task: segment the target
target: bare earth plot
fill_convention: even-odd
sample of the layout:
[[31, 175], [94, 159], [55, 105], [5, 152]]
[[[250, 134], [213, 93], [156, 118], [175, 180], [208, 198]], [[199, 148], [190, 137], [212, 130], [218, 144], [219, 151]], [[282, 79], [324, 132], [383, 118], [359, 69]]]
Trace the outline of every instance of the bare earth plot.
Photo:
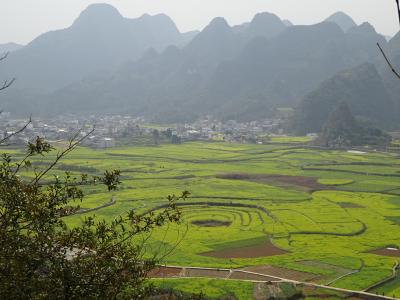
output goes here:
[[290, 187], [296, 187], [304, 189], [308, 191], [323, 190], [331, 190], [335, 187], [322, 184], [318, 182], [318, 178], [299, 176], [276, 175], [264, 174], [256, 174], [236, 173], [218, 174], [217, 178], [227, 179], [234, 180], [245, 180], [260, 183], [270, 184], [274, 184], [279, 186]]
[[299, 281], [306, 281], [317, 282], [320, 277], [319, 275], [307, 272], [303, 272], [290, 269], [284, 268], [268, 265], [263, 265], [265, 266], [255, 266], [243, 268], [243, 270], [261, 274], [275, 276], [292, 280]]
[[400, 250], [396, 248], [392, 248], [388, 247], [389, 248], [383, 248], [371, 251], [370, 253], [382, 256], [393, 257], [400, 257]]
[[201, 255], [214, 257], [217, 258], [253, 258], [270, 256], [281, 255], [287, 253], [287, 252], [279, 248], [272, 244], [269, 240], [264, 243], [259, 245], [227, 249], [219, 250], [202, 253]]

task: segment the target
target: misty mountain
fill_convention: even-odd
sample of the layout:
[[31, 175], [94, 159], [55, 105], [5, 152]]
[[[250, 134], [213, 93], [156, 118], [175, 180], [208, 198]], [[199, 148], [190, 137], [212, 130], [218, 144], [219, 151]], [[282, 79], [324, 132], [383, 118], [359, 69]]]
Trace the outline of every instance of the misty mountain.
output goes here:
[[[387, 64], [382, 55], [379, 55], [376, 62], [377, 67], [380, 74], [384, 82], [385, 86], [398, 108], [397, 110], [400, 115], [400, 87], [399, 80], [392, 71]], [[394, 66], [396, 70], [400, 70], [400, 31], [390, 40], [387, 46], [383, 46], [386, 54], [390, 60], [392, 65]]]
[[[182, 49], [172, 46], [160, 53], [154, 50], [148, 51], [140, 60], [125, 64], [115, 72], [107, 75], [89, 77], [82, 81], [70, 85], [53, 94], [50, 98], [50, 105], [55, 102], [57, 107], [64, 106], [61, 102], [71, 103], [66, 99], [71, 99], [81, 110], [88, 111], [92, 110], [95, 101], [96, 109], [103, 111], [114, 111], [123, 107], [125, 111], [132, 113], [142, 113], [148, 115], [163, 111], [168, 112], [170, 106], [172, 111], [177, 111], [176, 103], [182, 104], [193, 99], [195, 91], [206, 82], [208, 78], [214, 71], [221, 61], [235, 57], [242, 42], [241, 36], [232, 29], [223, 18], [215, 18], [201, 33], [197, 34], [189, 44]], [[66, 105], [65, 109], [70, 109], [71, 105]], [[120, 104], [115, 107], [115, 103]]]
[[236, 49], [240, 42], [239, 37], [231, 28], [224, 18], [214, 18], [208, 26], [193, 39], [182, 51], [182, 58], [186, 65], [192, 63], [196, 65], [186, 66], [192, 68], [191, 73], [198, 73], [199, 71], [197, 67], [205, 65], [214, 66], [222, 60], [231, 58], [239, 51]]
[[390, 39], [388, 46], [388, 47], [390, 51], [392, 56], [400, 54], [400, 32], [398, 32], [394, 37]]
[[357, 25], [353, 19], [349, 16], [346, 14], [342, 12], [338, 12], [334, 14], [325, 19], [325, 22], [332, 22], [337, 24], [345, 32], [346, 32], [350, 29], [357, 26]]
[[247, 41], [255, 37], [259, 36], [263, 36], [269, 38], [276, 36], [282, 32], [286, 27], [291, 25], [287, 24], [274, 14], [266, 12], [262, 12], [255, 15], [253, 19], [249, 22], [239, 25], [233, 26], [232, 29], [237, 33], [241, 34], [245, 41]]
[[[125, 64], [116, 71], [88, 76], [83, 80], [67, 86], [46, 97], [50, 103], [46, 104], [47, 110], [54, 103], [58, 108], [66, 106], [67, 111], [72, 107], [87, 111], [93, 109], [94, 102], [97, 110], [105, 111], [124, 108], [124, 110], [133, 113], [153, 113], [157, 110], [165, 112], [170, 109], [175, 115], [177, 106], [171, 105], [171, 101], [175, 103], [179, 103], [183, 110], [181, 114], [185, 115], [197, 105], [198, 96], [206, 86], [210, 77], [215, 71], [221, 62], [236, 57], [247, 42], [258, 30], [262, 31], [264, 36], [272, 36], [286, 26], [275, 15], [263, 13], [258, 15], [240, 32], [231, 27], [223, 18], [216, 18], [200, 33], [195, 36], [187, 45], [181, 49], [172, 46], [160, 53], [154, 50], [148, 50], [140, 60]], [[119, 102], [120, 106], [114, 106], [115, 102]]]
[[267, 38], [271, 38], [276, 36], [283, 32], [287, 26], [279, 17], [273, 14], [266, 12], [260, 13], [255, 15], [255, 16], [246, 29], [246, 33], [249, 39], [262, 36]]
[[161, 51], [170, 45], [184, 46], [196, 33], [181, 34], [171, 19], [165, 15], [160, 14], [155, 16], [145, 15], [136, 19], [126, 19], [113, 7], [107, 4], [94, 4], [85, 9], [71, 26], [65, 29], [45, 33], [37, 38], [20, 50], [12, 53], [0, 69], [0, 78], [12, 75], [18, 78], [19, 82], [18, 87], [23, 88], [33, 88], [46, 91], [53, 91], [82, 78], [94, 72], [101, 72], [105, 70], [110, 70], [129, 60], [139, 59], [149, 47]]
[[216, 18], [183, 49], [171, 48], [162, 53], [152, 52], [138, 61], [125, 66], [110, 76], [88, 78], [84, 82], [73, 84], [66, 88], [55, 93], [51, 98], [54, 103], [65, 102], [69, 99], [76, 99], [77, 106], [90, 110], [94, 107], [103, 111], [123, 107], [133, 113], [140, 113], [150, 116], [169, 116], [174, 115], [178, 118], [188, 118], [211, 113], [222, 118], [235, 118], [241, 120], [257, 119], [270, 115], [275, 108], [283, 106], [293, 106], [322, 82], [341, 71], [374, 59], [377, 54], [375, 42], [386, 43], [384, 38], [376, 33], [369, 24], [363, 24], [344, 33], [338, 25], [328, 22], [307, 26], [297, 26], [285, 27], [282, 32], [274, 37], [258, 36], [250, 38], [249, 28], [257, 28], [258, 18], [270, 17], [270, 15], [262, 14], [257, 16], [240, 32], [235, 28], [230, 27], [224, 19]]
[[257, 38], [248, 43], [240, 55], [233, 60], [222, 63], [211, 79], [207, 88], [208, 93], [207, 98], [223, 103], [236, 102], [237, 107], [242, 106], [247, 99], [253, 99], [260, 102], [260, 106], [264, 106], [265, 102], [273, 107], [286, 106], [292, 106], [299, 102], [301, 98], [314, 89], [324, 80], [341, 71], [371, 60], [377, 55], [375, 42], [379, 40], [385, 44], [384, 38], [374, 32], [366, 32], [361, 28], [352, 32], [344, 33], [335, 23], [321, 23], [316, 25], [306, 26], [293, 26], [288, 28], [276, 38], [269, 40], [262, 38]]
[[289, 20], [283, 20], [283, 23], [288, 27], [295, 25]]
[[300, 135], [313, 132], [320, 132], [323, 125], [339, 103], [344, 102], [348, 104], [355, 117], [374, 126], [385, 128], [390, 128], [399, 122], [395, 104], [386, 89], [381, 77], [373, 64], [366, 63], [341, 73], [323, 82], [316, 90], [305, 96], [295, 111], [292, 126], [293, 131]]
[[0, 54], [1, 54], [18, 50], [22, 48], [24, 46], [19, 44], [13, 43], [7, 43], [5, 44], [0, 44]]
[[358, 51], [359, 58], [362, 60], [370, 60], [379, 55], [378, 49], [377, 48], [376, 43], [380, 43], [383, 46], [388, 45], [385, 37], [377, 33], [372, 25], [366, 22], [358, 26], [352, 28], [347, 31], [348, 40], [350, 41], [350, 46], [354, 51]]
[[[70, 28], [45, 34], [11, 56], [6, 68], [0, 68], [2, 78], [17, 74], [25, 74], [18, 81], [18, 88], [14, 87], [2, 95], [4, 109], [14, 112], [35, 113], [127, 113], [141, 115], [161, 121], [173, 121], [192, 120], [198, 117], [210, 114], [223, 119], [253, 120], [271, 116], [278, 107], [295, 107], [308, 94], [321, 89], [320, 85], [337, 74], [365, 63], [374, 63], [378, 65], [376, 42], [379, 41], [385, 48], [397, 43], [395, 38], [388, 44], [383, 36], [379, 35], [371, 25], [366, 23], [350, 28], [345, 32], [334, 22], [327, 22], [306, 26], [287, 26], [278, 16], [268, 13], [257, 14], [250, 22], [231, 27], [224, 18], [216, 18], [200, 32], [181, 34], [171, 20], [165, 15], [150, 16], [145, 15], [137, 19], [125, 19], [109, 5], [94, 5], [85, 10]], [[356, 99], [361, 90], [348, 88]], [[385, 95], [389, 94], [387, 81], [383, 80]], [[353, 81], [363, 77], [356, 72]], [[367, 116], [374, 120], [381, 117]]]

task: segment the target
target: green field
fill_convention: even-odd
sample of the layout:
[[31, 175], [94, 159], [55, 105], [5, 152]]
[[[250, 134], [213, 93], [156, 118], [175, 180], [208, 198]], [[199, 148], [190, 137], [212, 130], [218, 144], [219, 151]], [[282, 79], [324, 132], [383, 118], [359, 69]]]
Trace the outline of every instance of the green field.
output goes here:
[[[311, 300], [318, 299], [346, 299], [350, 297], [350, 294], [320, 288], [308, 289], [301, 285], [294, 286], [294, 285], [287, 283], [271, 284], [246, 282], [240, 281], [228, 281], [220, 279], [210, 279], [200, 278], [195, 280], [189, 279], [175, 279], [153, 280], [151, 282], [154, 286], [165, 291], [177, 290], [187, 295], [188, 295], [194, 291], [206, 291], [205, 296], [209, 299], [240, 299], [247, 300], [253, 298], [258, 290], [258, 299], [307, 299]], [[300, 298], [292, 297], [300, 292], [304, 298]]]
[[384, 294], [388, 296], [394, 296], [400, 297], [397, 295], [400, 295], [400, 276], [397, 276], [392, 280], [381, 286], [372, 291], [380, 294]]
[[222, 297], [232, 296], [238, 299], [251, 299], [253, 292], [253, 285], [251, 282], [229, 281], [214, 279], [207, 279], [206, 278], [193, 280], [191, 279], [182, 279], [160, 280], [156, 280], [152, 281], [153, 285], [159, 288], [164, 289], [172, 289], [181, 291], [185, 293], [189, 294], [193, 293], [200, 294], [200, 290], [201, 291], [207, 290], [207, 296], [211, 298], [221, 299]]
[[[172, 251], [163, 261], [167, 265], [232, 268], [266, 265], [314, 274], [317, 282], [343, 288], [362, 290], [388, 277], [397, 258], [377, 255], [368, 252], [381, 248], [400, 246], [400, 158], [393, 154], [375, 152], [360, 154], [338, 151], [318, 150], [272, 143], [268, 145], [249, 145], [221, 143], [188, 143], [180, 145], [164, 145], [156, 147], [129, 147], [104, 150], [95, 150], [80, 148], [63, 161], [59, 172], [69, 169], [73, 172], [87, 172], [91, 174], [101, 174], [104, 169], [121, 169], [123, 177], [121, 189], [115, 193], [116, 203], [91, 213], [72, 216], [66, 219], [70, 226], [74, 226], [90, 215], [109, 220], [131, 209], [144, 212], [165, 204], [167, 195], [188, 190], [192, 196], [183, 203], [183, 221], [181, 225], [170, 226], [152, 234], [148, 251]], [[286, 253], [274, 256], [221, 258], [204, 255], [205, 253], [259, 245], [269, 240]], [[82, 208], [95, 208], [110, 201], [111, 196], [99, 187], [87, 189], [88, 196], [82, 204]], [[189, 280], [182, 280], [176, 283], [182, 290], [199, 292], [197, 285]], [[224, 226], [197, 226], [192, 221], [223, 221]], [[210, 285], [209, 294], [218, 294], [223, 288]], [[400, 283], [397, 279], [389, 288], [396, 292], [400, 290]], [[228, 177], [234, 173], [237, 178]], [[225, 281], [228, 289], [230, 281]]]

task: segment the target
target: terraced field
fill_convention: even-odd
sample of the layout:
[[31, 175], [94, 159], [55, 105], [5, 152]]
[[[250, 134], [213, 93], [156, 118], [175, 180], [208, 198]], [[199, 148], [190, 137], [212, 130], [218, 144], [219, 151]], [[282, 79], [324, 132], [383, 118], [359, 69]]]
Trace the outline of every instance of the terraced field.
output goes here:
[[[221, 143], [188, 143], [181, 145], [164, 145], [157, 147], [130, 147], [99, 151], [82, 148], [70, 155], [63, 163], [60, 172], [69, 169], [73, 172], [81, 171], [99, 175], [102, 170], [120, 168], [123, 175], [123, 186], [111, 202], [111, 195], [96, 187], [87, 189], [88, 196], [82, 207], [89, 210], [78, 215], [68, 217], [67, 221], [72, 227], [84, 218], [94, 214], [99, 218], [110, 219], [133, 208], [141, 212], [160, 209], [166, 203], [165, 196], [187, 190], [191, 192], [191, 198], [182, 203], [183, 221], [180, 226], [170, 226], [154, 233], [150, 238], [151, 243], [148, 251], [164, 251], [169, 254], [163, 263], [170, 265], [237, 269], [248, 268], [261, 270], [266, 274], [285, 274], [295, 280], [310, 281], [356, 290], [366, 289], [392, 275], [392, 268], [400, 256], [386, 254], [375, 250], [400, 247], [400, 160], [395, 154], [374, 152], [370, 153], [355, 153], [312, 149], [275, 143], [268, 145], [245, 145]], [[400, 284], [398, 280], [387, 286], [386, 294], [395, 293], [400, 297]], [[185, 286], [190, 289], [190, 285], [186, 279], [179, 282], [179, 286]]]

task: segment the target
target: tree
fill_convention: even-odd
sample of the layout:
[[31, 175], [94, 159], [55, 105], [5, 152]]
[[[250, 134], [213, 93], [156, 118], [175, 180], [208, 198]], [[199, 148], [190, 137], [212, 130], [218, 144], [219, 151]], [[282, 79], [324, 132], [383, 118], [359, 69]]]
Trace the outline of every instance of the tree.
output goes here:
[[387, 134], [376, 128], [364, 125], [356, 120], [346, 102], [341, 102], [332, 112], [324, 125], [320, 136], [316, 141], [317, 144], [328, 147], [334, 147], [336, 148], [367, 145], [384, 146], [388, 145], [391, 141], [391, 137]]
[[172, 138], [173, 133], [171, 129], [169, 127], [167, 130], [162, 133], [168, 138]]
[[181, 137], [177, 136], [178, 135], [173, 134], [171, 138], [171, 143], [174, 144], [181, 144], [182, 142], [182, 141]]
[[[181, 214], [176, 202], [187, 197], [189, 193], [185, 192], [180, 196], [167, 196], [167, 207], [159, 212], [141, 213], [132, 210], [108, 222], [90, 217], [85, 218], [82, 224], [72, 228], [67, 227], [64, 218], [80, 210], [78, 203], [84, 200], [83, 186], [101, 184], [109, 191], [115, 191], [120, 183], [120, 170], [106, 171], [103, 176], [90, 177], [86, 175], [74, 176], [68, 172], [62, 177], [51, 175], [60, 160], [74, 150], [88, 135], [82, 136], [78, 133], [68, 141], [66, 148], [54, 154], [52, 162], [40, 170], [32, 169], [32, 161], [54, 153], [56, 149], [42, 138], [37, 137], [27, 145], [24, 156], [19, 160], [4, 152], [0, 158], [0, 299], [144, 299], [152, 290], [145, 282], [147, 273], [152, 270], [162, 257], [156, 254], [151, 256], [144, 252], [148, 236], [155, 228], [170, 222], [179, 222]], [[23, 131], [28, 125], [24, 125], [20, 130], [5, 137], [0, 141], [0, 145], [5, 145], [11, 137]], [[26, 172], [30, 172], [31, 176], [26, 176]]]
[[159, 144], [160, 140], [160, 134], [158, 130], [156, 129], [155, 128], [152, 132], [152, 136], [154, 144], [157, 145]]
[[341, 147], [344, 146], [351, 146], [357, 131], [358, 131], [358, 126], [356, 121], [348, 106], [346, 102], [341, 102], [333, 111], [324, 125], [322, 129], [321, 135], [319, 139], [321, 143], [325, 146]]

